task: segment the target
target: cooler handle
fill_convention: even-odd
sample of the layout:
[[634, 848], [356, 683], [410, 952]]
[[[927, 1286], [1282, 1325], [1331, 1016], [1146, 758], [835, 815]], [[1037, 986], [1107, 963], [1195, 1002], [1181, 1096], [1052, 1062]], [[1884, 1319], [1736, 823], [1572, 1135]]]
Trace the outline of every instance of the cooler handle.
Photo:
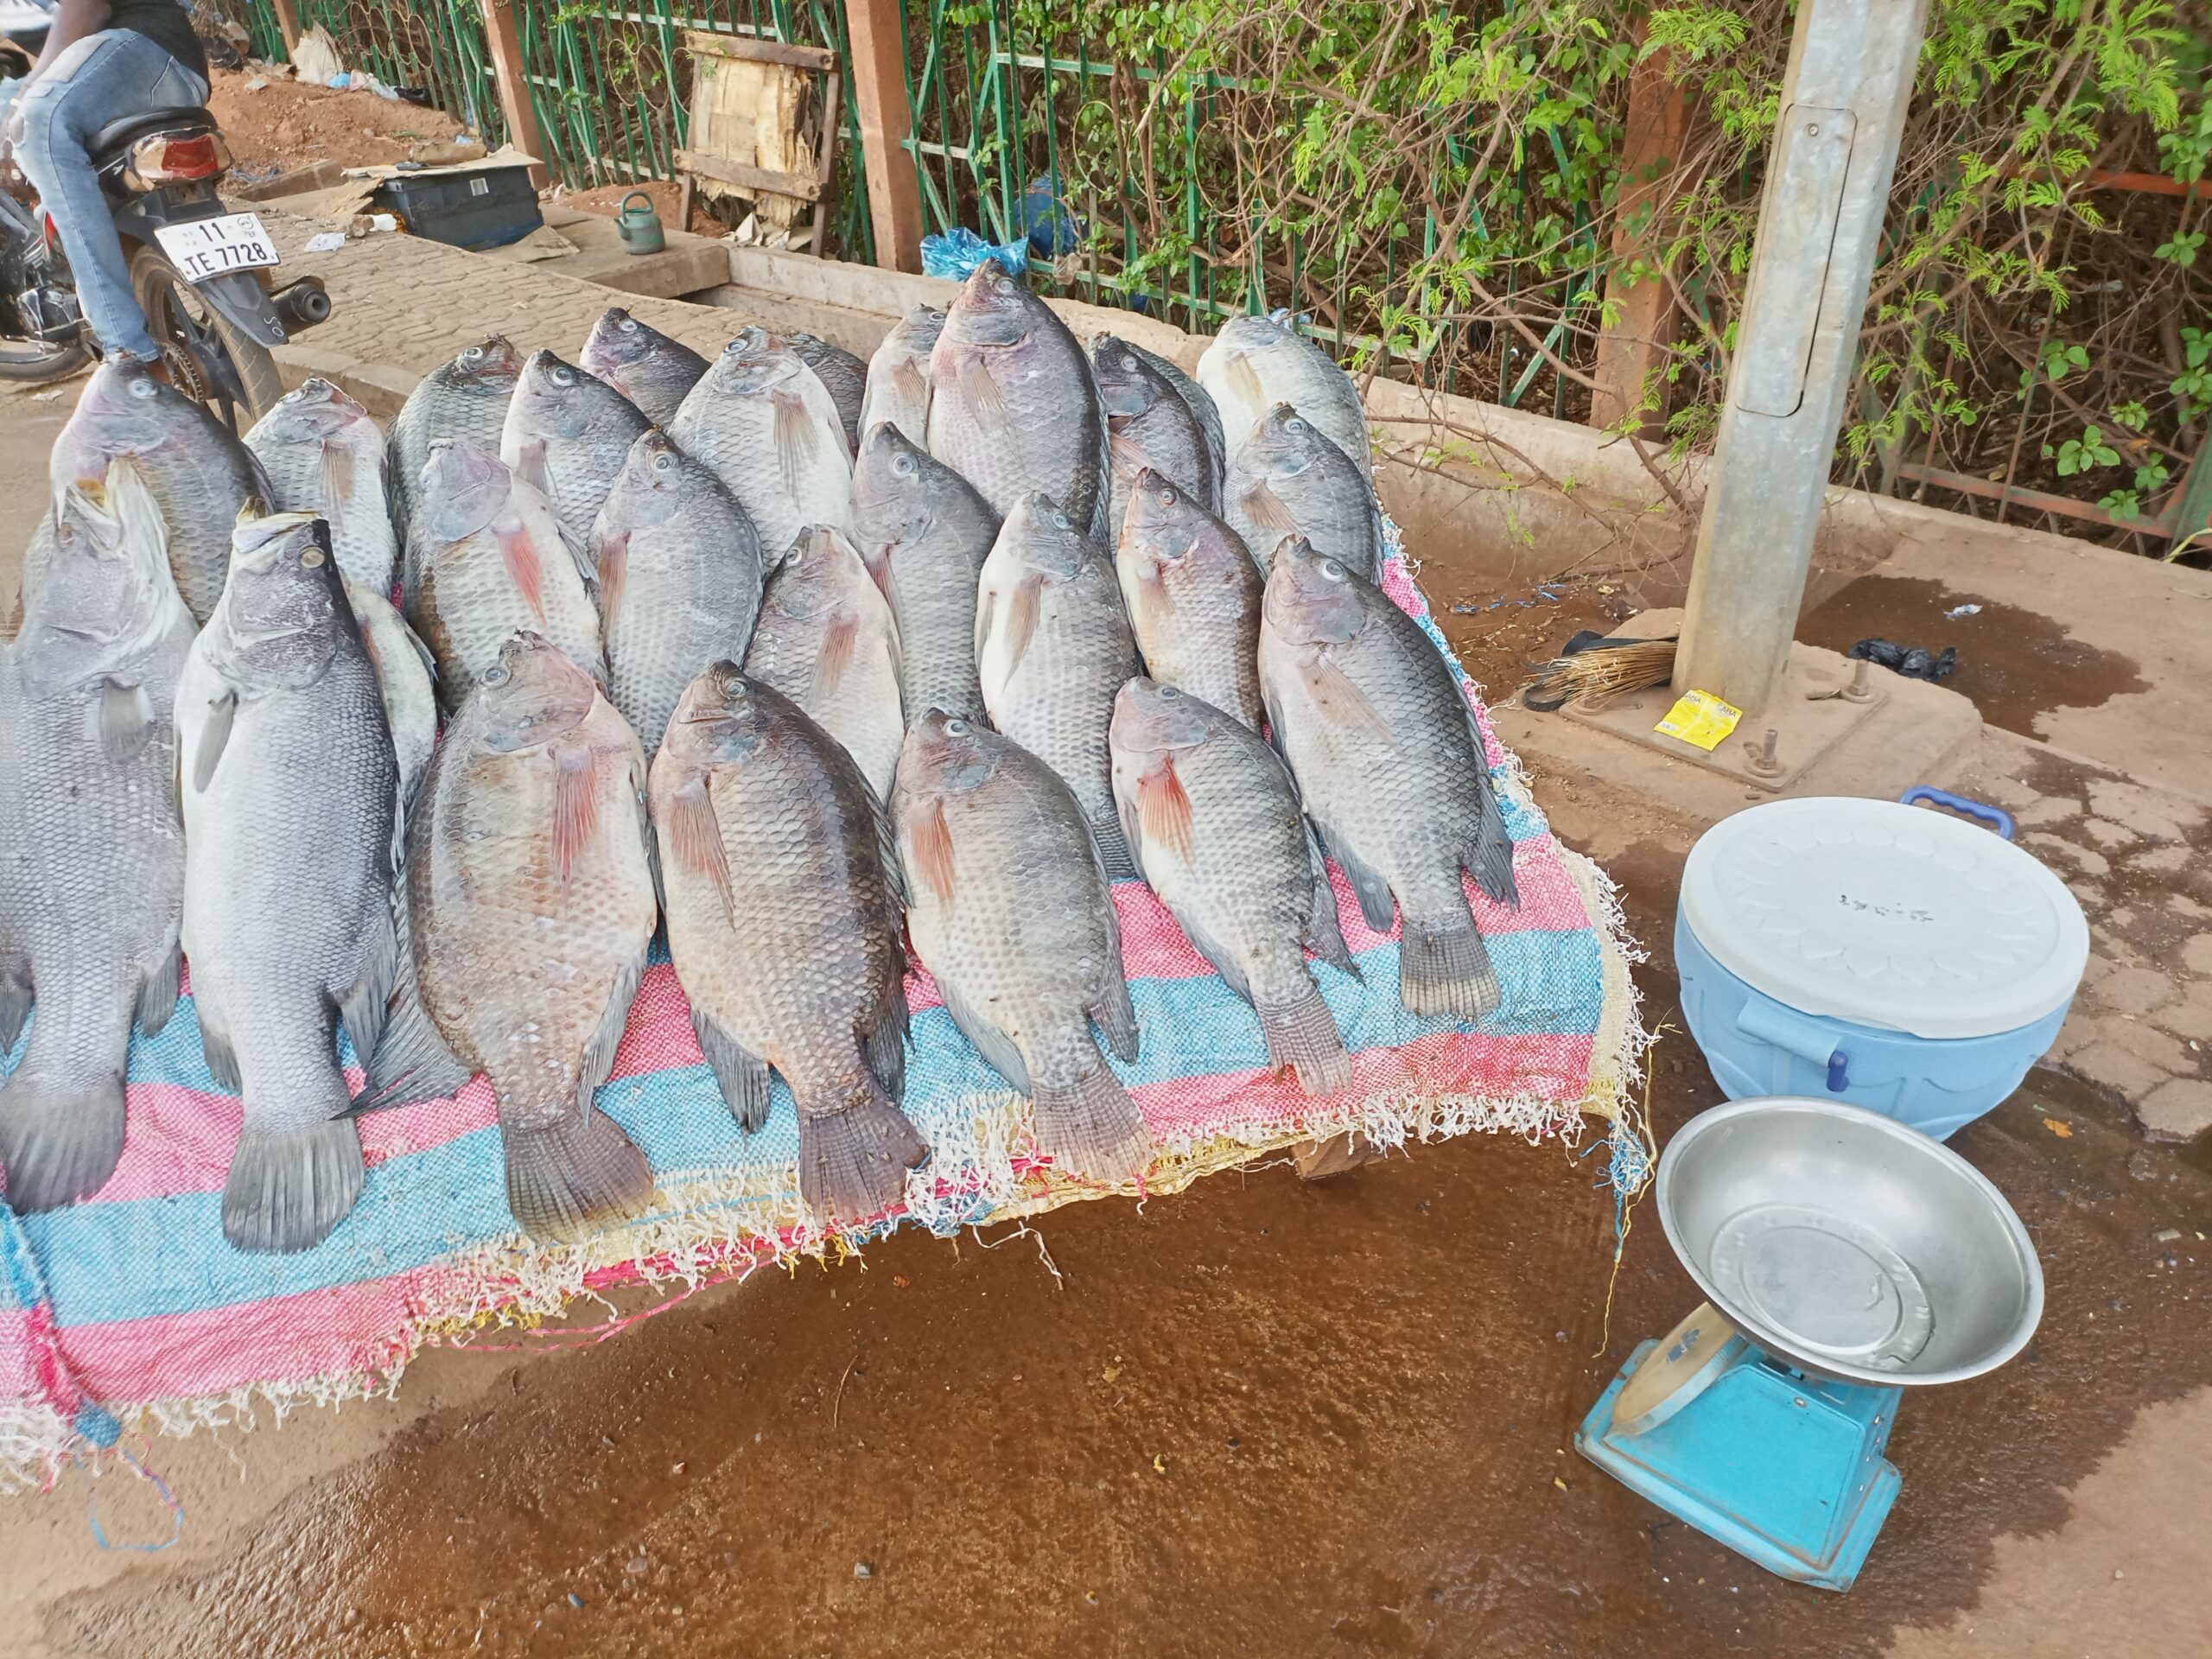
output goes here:
[[1930, 785], [1912, 786], [1898, 798], [1900, 804], [1910, 805], [1925, 801], [1961, 815], [1987, 823], [2004, 840], [2014, 840], [2016, 824], [2012, 816], [1999, 807]]
[[1825, 1068], [1827, 1091], [1840, 1095], [1849, 1086], [1847, 1054], [1837, 1045], [1834, 1033], [1815, 1020], [1765, 1000], [1749, 1001], [1739, 1009], [1735, 1023], [1739, 1032]]

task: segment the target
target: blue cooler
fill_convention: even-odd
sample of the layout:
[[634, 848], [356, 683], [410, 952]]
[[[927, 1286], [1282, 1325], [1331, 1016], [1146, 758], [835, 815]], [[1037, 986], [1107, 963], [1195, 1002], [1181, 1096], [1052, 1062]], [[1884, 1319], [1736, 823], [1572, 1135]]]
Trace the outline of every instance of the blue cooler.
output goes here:
[[1777, 800], [1726, 818], [1698, 840], [1685, 865], [1675, 941], [1685, 1018], [1727, 1096], [1803, 1096], [1836, 1097], [1897, 1120], [1939, 1140], [2000, 1104], [2056, 1039], [2087, 962], [2088, 928], [2072, 893], [2036, 858], [1999, 836], [1960, 819], [1899, 804], [1852, 797]]

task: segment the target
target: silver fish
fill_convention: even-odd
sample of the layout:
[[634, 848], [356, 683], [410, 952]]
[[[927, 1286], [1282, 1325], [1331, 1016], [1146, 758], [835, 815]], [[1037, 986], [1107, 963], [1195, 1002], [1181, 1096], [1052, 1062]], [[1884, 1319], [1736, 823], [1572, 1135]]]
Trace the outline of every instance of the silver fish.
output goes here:
[[887, 571], [887, 586], [899, 634], [901, 700], [908, 726], [932, 708], [979, 720], [986, 718], [976, 664], [976, 613], [979, 573], [1000, 528], [997, 517], [967, 480], [929, 455], [902, 429], [886, 421], [870, 429], [863, 440], [854, 482], [854, 536], [866, 563]]
[[682, 448], [715, 471], [752, 518], [766, 554], [772, 560], [789, 549], [806, 525], [846, 526], [850, 512], [851, 460], [836, 405], [818, 376], [783, 341], [756, 327], [729, 342], [686, 399], [667, 430]]
[[600, 616], [575, 556], [544, 497], [494, 458], [462, 442], [434, 442], [418, 485], [418, 504], [410, 537], [416, 580], [405, 594], [407, 619], [435, 654], [441, 703], [454, 709], [513, 632], [524, 628], [541, 633], [603, 684], [607, 677]]
[[1140, 1036], [1122, 964], [1119, 927], [1107, 880], [1081, 807], [1057, 774], [1020, 745], [956, 716], [932, 711], [914, 727], [902, 752], [892, 810], [908, 900], [907, 923], [916, 951], [933, 976], [949, 1014], [995, 1071], [1032, 1101], [1037, 1142], [1059, 1168], [1113, 1186], [1136, 1177], [1148, 1166], [1153, 1147], [1144, 1117], [1103, 1055], [1092, 1027], [1124, 1063], [1138, 1058]]
[[682, 401], [707, 370], [709, 361], [699, 353], [647, 325], [621, 307], [610, 307], [597, 321], [578, 359], [579, 366], [626, 396], [653, 424], [664, 427], [672, 419]]
[[758, 615], [763, 582], [761, 547], [750, 518], [718, 477], [657, 429], [639, 438], [600, 515], [594, 535], [601, 605], [614, 705], [630, 722], [648, 754], [657, 751], [677, 699], [697, 672], [716, 660], [742, 658]]
[[[522, 357], [503, 336], [493, 336], [467, 348], [423, 378], [410, 392], [387, 429], [387, 479], [395, 525], [405, 558], [416, 491], [431, 442], [438, 438], [467, 444], [488, 454], [498, 454], [511, 397], [522, 369]], [[404, 584], [412, 586], [412, 568], [404, 571]]]
[[1372, 453], [1365, 409], [1356, 384], [1317, 343], [1265, 317], [1247, 317], [1225, 322], [1198, 363], [1198, 378], [1218, 407], [1222, 422], [1230, 438], [1232, 464], [1238, 434], [1249, 433], [1274, 404], [1288, 404], [1301, 410], [1319, 431], [1355, 463], [1372, 488]]
[[879, 423], [888, 423], [897, 426], [912, 444], [926, 448], [931, 391], [930, 359], [945, 322], [946, 312], [931, 307], [918, 307], [908, 312], [886, 335], [869, 361], [860, 418], [861, 440]]
[[275, 510], [319, 513], [329, 522], [334, 550], [346, 578], [382, 595], [391, 592], [397, 548], [386, 489], [386, 440], [364, 407], [327, 380], [313, 376], [286, 395], [245, 434], [245, 445], [260, 461], [276, 493]]
[[22, 1062], [0, 1089], [0, 1160], [8, 1204], [20, 1213], [49, 1209], [92, 1194], [111, 1175], [124, 1145], [124, 1067], [134, 1021], [149, 1036], [163, 1028], [178, 1000], [185, 845], [175, 793], [175, 696], [196, 628], [174, 584], [159, 507], [127, 458], [117, 457], [101, 485], [66, 492], [43, 578], [15, 645], [0, 651], [0, 703], [13, 705], [0, 714], [0, 1052], [14, 1043], [25, 1003], [35, 995], [39, 1011]]
[[634, 404], [602, 380], [542, 349], [529, 358], [511, 400], [500, 442], [499, 458], [522, 480], [544, 494], [572, 548], [587, 549], [599, 511], [632, 444], [651, 423]]
[[1262, 721], [1255, 656], [1265, 580], [1240, 537], [1181, 486], [1146, 467], [1136, 477], [1116, 556], [1116, 567], [1135, 641], [1151, 676], [1234, 715], [1256, 734]]
[[1041, 759], [1068, 784], [1090, 822], [1110, 877], [1134, 875], [1113, 802], [1107, 735], [1115, 693], [1141, 668], [1112, 563], [1047, 497], [1033, 493], [1015, 504], [984, 563], [980, 578], [976, 629], [978, 680], [995, 727]]
[[845, 433], [849, 453], [857, 449], [868, 365], [855, 354], [813, 334], [796, 332], [785, 337], [791, 350], [815, 372], [831, 397]]
[[1088, 360], [1071, 332], [1046, 303], [990, 260], [972, 275], [951, 305], [931, 357], [928, 448], [967, 479], [1001, 515], [1010, 515], [1021, 498], [1040, 492], [1062, 505], [1073, 524], [1096, 543], [1109, 538], [1109, 487], [1105, 410]]
[[1258, 658], [1269, 722], [1327, 849], [1351, 880], [1370, 926], [1387, 931], [1395, 909], [1402, 919], [1400, 993], [1414, 1013], [1478, 1019], [1498, 1007], [1502, 992], [1460, 880], [1463, 868], [1492, 899], [1518, 907], [1512, 851], [1470, 705], [1437, 645], [1379, 589], [1294, 537], [1278, 548], [1267, 592]]
[[1125, 342], [1126, 348], [1160, 376], [1185, 404], [1204, 433], [1215, 470], [1214, 486], [1217, 493], [1229, 454], [1221, 415], [1211, 396], [1178, 365], [1168, 359], [1133, 342]]
[[403, 815], [413, 802], [436, 745], [438, 715], [434, 655], [386, 598], [349, 581], [345, 583], [346, 597], [377, 677], [393, 742], [399, 779], [399, 799]]
[[1275, 546], [1287, 536], [1302, 536], [1322, 556], [1333, 557], [1369, 582], [1379, 582], [1384, 537], [1379, 510], [1371, 487], [1359, 471], [1295, 409], [1278, 404], [1262, 418], [1232, 459], [1224, 493], [1224, 518], [1238, 531], [1264, 569], [1270, 564]]
[[907, 1021], [900, 910], [882, 805], [841, 743], [787, 698], [724, 662], [709, 666], [685, 691], [651, 772], [651, 800], [664, 877], [670, 948], [699, 1039], [731, 1109], [748, 1133], [766, 1121], [771, 1066], [785, 1078], [797, 1105], [801, 1197], [824, 1220], [865, 1221], [899, 1201], [906, 1172], [925, 1159], [928, 1148], [899, 1108]]
[[175, 705], [187, 846], [182, 926], [206, 1063], [221, 1086], [244, 1095], [244, 1128], [221, 1205], [225, 1234], [241, 1250], [296, 1251], [322, 1242], [353, 1208], [362, 1184], [362, 1156], [334, 1043], [340, 1019], [358, 1056], [372, 1052], [381, 1032], [397, 959], [391, 906], [398, 819], [398, 765], [377, 676], [346, 601], [323, 520], [295, 513], [241, 522], [223, 600], [191, 650]]
[[1090, 341], [1090, 359], [1103, 398], [1109, 424], [1111, 491], [1109, 520], [1110, 536], [1121, 533], [1135, 474], [1147, 467], [1195, 496], [1208, 511], [1218, 511], [1220, 470], [1199, 421], [1170, 383], [1122, 340], [1109, 334]]
[[1349, 1087], [1352, 1074], [1338, 1028], [1305, 960], [1306, 949], [1356, 977], [1358, 970], [1345, 949], [1327, 872], [1303, 816], [1294, 781], [1274, 750], [1242, 720], [1173, 688], [1140, 677], [1117, 695], [1111, 734], [1115, 791], [1126, 835], [1147, 880], [1197, 950], [1258, 1015], [1272, 1066], [1294, 1070], [1306, 1094], [1328, 1095]]
[[843, 531], [817, 525], [807, 530], [769, 575], [752, 642], [744, 659], [744, 673], [789, 697], [847, 748], [880, 799], [888, 797], [904, 730], [899, 683], [899, 641], [892, 610], [874, 575]]
[[111, 356], [94, 372], [50, 453], [50, 486], [56, 502], [72, 484], [101, 484], [113, 457], [128, 454], [162, 510], [172, 569], [181, 595], [196, 620], [204, 622], [221, 594], [230, 555], [232, 528], [248, 505], [264, 509], [274, 493], [257, 461], [220, 421], [201, 405], [154, 378], [147, 365], [124, 356]]

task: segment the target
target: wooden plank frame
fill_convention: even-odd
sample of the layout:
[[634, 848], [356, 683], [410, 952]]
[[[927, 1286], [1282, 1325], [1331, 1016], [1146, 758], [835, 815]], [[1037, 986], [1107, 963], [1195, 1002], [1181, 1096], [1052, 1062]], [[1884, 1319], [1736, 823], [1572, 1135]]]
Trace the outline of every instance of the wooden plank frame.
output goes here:
[[688, 148], [677, 149], [675, 159], [678, 171], [707, 178], [757, 194], [774, 194], [813, 203], [807, 251], [818, 257], [823, 255], [842, 110], [842, 67], [837, 54], [830, 48], [753, 37], [686, 30], [685, 48], [696, 54], [715, 55], [739, 61], [774, 64], [817, 73], [823, 77], [817, 145], [817, 163], [813, 176], [777, 171], [730, 161]]

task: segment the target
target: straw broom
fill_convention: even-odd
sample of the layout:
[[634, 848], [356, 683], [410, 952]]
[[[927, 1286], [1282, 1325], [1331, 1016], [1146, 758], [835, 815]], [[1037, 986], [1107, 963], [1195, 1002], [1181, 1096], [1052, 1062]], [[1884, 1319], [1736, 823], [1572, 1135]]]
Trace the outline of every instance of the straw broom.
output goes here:
[[1541, 666], [1522, 692], [1524, 706], [1541, 711], [1554, 711], [1572, 702], [1583, 710], [1595, 712], [1621, 696], [1669, 683], [1672, 677], [1678, 639], [1619, 639], [1599, 638], [1585, 644], [1572, 640], [1566, 653]]

